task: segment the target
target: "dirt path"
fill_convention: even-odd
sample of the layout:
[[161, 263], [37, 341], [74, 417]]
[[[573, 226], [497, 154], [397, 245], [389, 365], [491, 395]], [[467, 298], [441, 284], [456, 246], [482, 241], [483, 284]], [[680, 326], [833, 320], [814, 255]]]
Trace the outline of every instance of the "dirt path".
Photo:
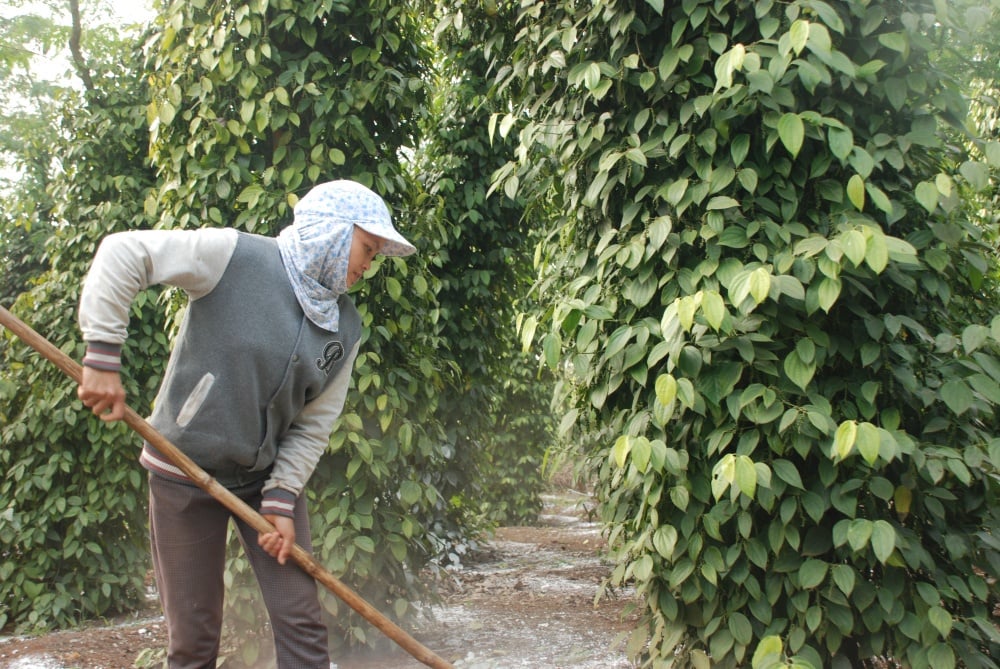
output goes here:
[[[620, 636], [630, 625], [621, 618], [628, 603], [628, 593], [594, 603], [594, 598], [611, 567], [602, 558], [603, 543], [598, 526], [586, 519], [586, 497], [575, 492], [546, 498], [546, 511], [537, 526], [501, 528], [487, 545], [480, 560], [452, 573], [453, 583], [442, 605], [433, 608], [436, 621], [409, 632], [458, 669], [627, 669], [632, 667], [621, 648]], [[140, 651], [163, 646], [165, 634], [161, 617], [122, 624], [56, 633], [28, 639], [0, 639], [0, 669], [131, 669]], [[336, 658], [335, 669], [420, 669], [423, 665], [401, 651]], [[226, 664], [224, 669], [243, 669]]]

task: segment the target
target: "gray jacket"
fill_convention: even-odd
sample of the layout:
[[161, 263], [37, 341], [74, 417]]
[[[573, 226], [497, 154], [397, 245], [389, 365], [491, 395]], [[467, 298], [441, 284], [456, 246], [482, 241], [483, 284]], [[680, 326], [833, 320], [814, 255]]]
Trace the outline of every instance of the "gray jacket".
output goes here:
[[[341, 295], [342, 321], [339, 334], [322, 330], [305, 318], [292, 293], [274, 240], [229, 229], [209, 229], [190, 231], [134, 231], [109, 236], [102, 243], [85, 282], [80, 304], [80, 322], [89, 356], [111, 370], [126, 336], [129, 307], [136, 294], [147, 286], [160, 283], [183, 288], [192, 299], [151, 418], [152, 424], [224, 485], [236, 485], [269, 476], [263, 490], [280, 490], [291, 496], [299, 495], [327, 444], [332, 426], [343, 407], [360, 337], [360, 320], [351, 300]], [[148, 447], [143, 454], [143, 465], [159, 473], [184, 475]]]
[[232, 257], [217, 286], [207, 295], [190, 303], [149, 422], [224, 486], [234, 487], [268, 476], [280, 443], [303, 407], [322, 393], [344, 365], [361, 334], [360, 317], [349, 296], [340, 295], [340, 332], [327, 332], [311, 322], [304, 315], [289, 284], [274, 239], [241, 233]]

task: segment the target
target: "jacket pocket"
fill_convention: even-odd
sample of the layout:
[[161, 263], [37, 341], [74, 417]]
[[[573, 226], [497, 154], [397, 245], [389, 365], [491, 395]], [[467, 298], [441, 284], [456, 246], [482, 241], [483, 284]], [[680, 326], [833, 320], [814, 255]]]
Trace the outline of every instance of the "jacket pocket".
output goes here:
[[177, 416], [176, 421], [177, 425], [181, 427], [186, 427], [193, 419], [200, 409], [208, 395], [215, 381], [215, 376], [210, 373], [206, 373], [199, 381], [185, 402]]

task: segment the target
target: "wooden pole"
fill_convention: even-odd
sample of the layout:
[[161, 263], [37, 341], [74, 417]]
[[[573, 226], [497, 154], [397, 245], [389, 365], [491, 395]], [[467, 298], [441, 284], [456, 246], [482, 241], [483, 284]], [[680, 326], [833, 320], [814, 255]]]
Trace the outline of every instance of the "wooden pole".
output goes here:
[[[434, 669], [453, 669], [452, 665], [424, 646], [390, 620], [332, 574], [296, 543], [291, 550], [291, 557], [300, 567], [421, 663]], [[196, 484], [259, 532], [266, 533], [275, 531], [273, 526], [258, 513], [209, 475], [130, 407], [126, 407], [124, 422], [185, 473]], [[0, 305], [0, 323], [28, 345], [57, 366], [78, 384], [81, 380], [82, 368], [45, 338], [36, 332], [5, 308]]]

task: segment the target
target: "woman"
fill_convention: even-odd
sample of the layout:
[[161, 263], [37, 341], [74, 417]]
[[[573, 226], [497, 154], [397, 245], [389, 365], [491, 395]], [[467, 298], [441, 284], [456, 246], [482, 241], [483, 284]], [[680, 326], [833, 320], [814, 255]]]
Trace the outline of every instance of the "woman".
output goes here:
[[[375, 192], [348, 180], [316, 185], [294, 208], [294, 222], [275, 239], [224, 228], [183, 231], [131, 231], [108, 236], [99, 247], [81, 294], [79, 322], [87, 348], [78, 396], [102, 420], [118, 420], [124, 416], [125, 396], [119, 375], [131, 301], [144, 288], [159, 283], [184, 289], [190, 301], [149, 420], [152, 425], [220, 483], [260, 512], [276, 529], [253, 540], [251, 528], [234, 516], [240, 540], [258, 579], [273, 627], [279, 669], [329, 667], [327, 635], [313, 578], [286, 562], [295, 541], [312, 550], [303, 490], [327, 444], [332, 427], [343, 407], [361, 335], [361, 321], [347, 290], [365, 274], [376, 254], [407, 256], [416, 250], [394, 229], [387, 206]], [[227, 527], [231, 514], [147, 443], [139, 460], [149, 472], [150, 539], [155, 575], [168, 629], [168, 664], [171, 669], [215, 667], [221, 632]]]

